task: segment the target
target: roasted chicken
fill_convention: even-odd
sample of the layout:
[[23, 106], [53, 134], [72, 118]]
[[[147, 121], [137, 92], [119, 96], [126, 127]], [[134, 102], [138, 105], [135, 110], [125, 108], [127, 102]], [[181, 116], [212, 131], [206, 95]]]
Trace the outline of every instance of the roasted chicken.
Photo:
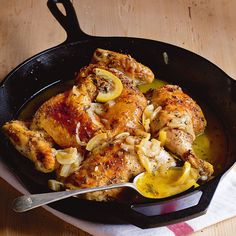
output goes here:
[[[169, 85], [155, 91], [145, 97], [138, 89], [137, 85], [153, 82], [154, 76], [152, 71], [148, 68], [127, 55], [101, 49], [97, 49], [94, 53], [90, 64], [81, 69], [76, 78], [74, 86], [69, 90], [55, 96], [44, 103], [36, 112], [30, 122], [18, 121], [10, 121], [3, 126], [4, 131], [18, 151], [31, 160], [39, 171], [46, 172], [56, 171], [59, 180], [65, 184], [66, 188], [75, 189], [107, 185], [113, 183], [127, 182], [138, 174], [145, 170], [155, 172], [161, 169], [165, 171], [176, 164], [175, 160], [162, 146], [161, 142], [151, 138], [159, 138], [160, 131], [164, 131], [166, 135], [164, 146], [169, 150], [179, 156], [185, 161], [189, 161], [195, 169], [199, 169], [202, 175], [210, 176], [214, 170], [210, 164], [197, 158], [192, 149], [192, 143], [196, 136], [204, 131], [206, 121], [199, 106], [177, 86]], [[85, 194], [85, 198], [95, 200], [105, 200], [114, 199], [119, 196], [121, 189]], [[142, 120], [144, 112], [150, 102], [154, 105], [156, 114], [150, 123], [150, 133], [148, 133]], [[108, 94], [113, 94], [110, 100]]]

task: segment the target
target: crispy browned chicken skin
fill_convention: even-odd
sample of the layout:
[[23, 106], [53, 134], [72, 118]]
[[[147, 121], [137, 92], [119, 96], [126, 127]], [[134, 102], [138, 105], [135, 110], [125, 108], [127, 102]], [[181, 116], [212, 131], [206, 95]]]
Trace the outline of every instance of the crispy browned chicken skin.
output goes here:
[[145, 83], [150, 83], [154, 80], [154, 75], [152, 71], [147, 67], [138, 62], [133, 58], [129, 55], [122, 54], [120, 53], [116, 53], [111, 51], [98, 48], [99, 49], [96, 49], [93, 55], [92, 62], [92, 63], [101, 65], [105, 66], [109, 68], [115, 68], [120, 71], [127, 75], [128, 77], [132, 79], [135, 85]]
[[[32, 123], [25, 127], [23, 122], [13, 121], [4, 127], [5, 132], [15, 147], [19, 150], [24, 150], [23, 154], [34, 162], [37, 167], [40, 171], [47, 172], [53, 171], [59, 166], [55, 159], [55, 150], [52, 146], [56, 144], [63, 148], [72, 147], [76, 147], [80, 152], [85, 153], [85, 148], [86, 144], [92, 137], [101, 132], [109, 133], [110, 138], [122, 132], [130, 132], [131, 135], [135, 129], [143, 129], [140, 122], [143, 111], [147, 105], [147, 101], [143, 94], [135, 87], [133, 81], [138, 81], [141, 74], [148, 70], [148, 75], [143, 77], [141, 81], [152, 81], [154, 77], [148, 68], [137, 62], [129, 56], [109, 51], [117, 65], [122, 65], [122, 71], [114, 65], [112, 69], [110, 63], [108, 68], [106, 57], [103, 56], [104, 61], [100, 60], [98, 64], [90, 64], [89, 66], [82, 68], [75, 80], [75, 84], [71, 90], [64, 92], [53, 97], [44, 103], [37, 111], [33, 117]], [[136, 168], [137, 164], [127, 167], [128, 160], [128, 156], [124, 155], [119, 159], [114, 159], [114, 163], [112, 157], [109, 153], [119, 152], [117, 148], [107, 149], [108, 156], [103, 157], [100, 153], [85, 154], [85, 161], [82, 166], [88, 166], [94, 165], [94, 161], [101, 163], [105, 160], [115, 165], [117, 162], [117, 168], [107, 171], [105, 177], [105, 172], [98, 172], [102, 181], [94, 178], [92, 186], [104, 184], [109, 184], [111, 179], [115, 180], [119, 175], [117, 182], [121, 181], [127, 181], [137, 173]], [[91, 109], [98, 93], [102, 82], [100, 78], [94, 73], [94, 68], [101, 68], [110, 72], [119, 77], [123, 84], [123, 90], [119, 97], [108, 103], [101, 104], [103, 112], [98, 115]], [[46, 133], [53, 141], [48, 144], [46, 139], [34, 138], [35, 142], [31, 143], [31, 137], [38, 137], [38, 133]], [[122, 164], [122, 173], [116, 172], [119, 168], [119, 160]], [[119, 191], [111, 191], [110, 197], [115, 197]], [[132, 157], [129, 161], [138, 163], [137, 157]], [[78, 179], [81, 174], [80, 170], [73, 175]], [[128, 58], [131, 64], [127, 62], [127, 66], [123, 62], [124, 58]], [[17, 135], [19, 141], [17, 144], [12, 137]], [[82, 185], [78, 181], [73, 184], [78, 187]], [[40, 158], [37, 158], [38, 153], [41, 153]], [[128, 75], [132, 72], [132, 78]], [[143, 169], [140, 165], [138, 169]], [[131, 170], [135, 167], [135, 170]], [[67, 183], [69, 187], [68, 179]]]
[[150, 125], [151, 127], [151, 132], [154, 137], [158, 137], [160, 130], [164, 130], [166, 132], [166, 136], [165, 147], [175, 154], [179, 156], [185, 161], [189, 161], [194, 168], [199, 169], [202, 176], [211, 176], [213, 172], [213, 166], [209, 163], [205, 161], [198, 158], [195, 154], [192, 148], [192, 144], [196, 136], [203, 133], [206, 125], [206, 121], [201, 109], [194, 100], [190, 98], [187, 94], [185, 94], [179, 86], [171, 85], [166, 85], [158, 89], [157, 89], [152, 93], [151, 97], [151, 101], [155, 107], [159, 106], [162, 108]]
[[[31, 127], [33, 129], [41, 129], [48, 133], [52, 137], [56, 144], [64, 148], [69, 147], [76, 147], [81, 150], [81, 144], [86, 143], [97, 131], [101, 129], [102, 125], [99, 121], [99, 119], [95, 113], [93, 117], [90, 117], [86, 109], [88, 109], [92, 101], [94, 100], [97, 88], [93, 83], [91, 78], [84, 79], [84, 83], [79, 86], [74, 86], [73, 89], [53, 97], [44, 103], [38, 110], [34, 116]], [[77, 134], [78, 138], [76, 139]]]
[[14, 120], [16, 121], [7, 122], [3, 127], [4, 131], [14, 146], [21, 154], [30, 159], [34, 163], [37, 170], [47, 173], [52, 171], [58, 166], [55, 159], [55, 154], [56, 150], [52, 147], [52, 143], [50, 139], [45, 133], [37, 131], [31, 131], [27, 125], [29, 125], [25, 122], [21, 121]]
[[[81, 188], [88, 188], [92, 187], [103, 186], [116, 183], [128, 182], [132, 178], [145, 170], [140, 163], [136, 155], [132, 155], [128, 152], [124, 151], [120, 146], [120, 144], [111, 144], [103, 148], [95, 150], [89, 154], [87, 158], [82, 164], [79, 170], [74, 173], [68, 177], [65, 181], [66, 187], [74, 189]], [[100, 191], [86, 194], [84, 197], [90, 200], [100, 200], [98, 201], [113, 199], [118, 197], [122, 189], [113, 189], [115, 190]]]

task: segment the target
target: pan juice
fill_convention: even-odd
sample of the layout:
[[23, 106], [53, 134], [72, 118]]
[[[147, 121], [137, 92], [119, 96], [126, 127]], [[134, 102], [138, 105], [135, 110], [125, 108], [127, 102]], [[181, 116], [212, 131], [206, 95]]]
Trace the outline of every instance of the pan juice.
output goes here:
[[[214, 113], [205, 105], [199, 104], [204, 114], [207, 121], [207, 126], [204, 133], [198, 136], [195, 140], [193, 144], [193, 148], [195, 152], [198, 157], [207, 161], [214, 165], [214, 175], [220, 173], [224, 166], [225, 162], [226, 162], [224, 158], [227, 152], [227, 148], [226, 137], [223, 127], [220, 121]], [[50, 86], [43, 90], [32, 99], [20, 110], [18, 118], [22, 120], [30, 120], [39, 107], [46, 101], [52, 97], [67, 90], [71, 89], [74, 83], [74, 80], [64, 82], [60, 82], [51, 86]], [[141, 85], [139, 87], [140, 91], [144, 93], [151, 89], [159, 88], [167, 83], [167, 82], [160, 80], [155, 79], [151, 84]]]

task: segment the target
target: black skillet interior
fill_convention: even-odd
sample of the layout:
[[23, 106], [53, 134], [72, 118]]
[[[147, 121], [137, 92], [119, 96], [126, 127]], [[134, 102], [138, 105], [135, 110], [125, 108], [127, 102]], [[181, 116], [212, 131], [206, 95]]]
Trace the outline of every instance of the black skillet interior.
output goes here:
[[[80, 218], [98, 222], [113, 223], [129, 222], [143, 228], [164, 225], [192, 218], [205, 212], [211, 200], [222, 175], [234, 164], [236, 157], [236, 82], [217, 67], [205, 59], [184, 49], [168, 44], [152, 40], [118, 37], [94, 37], [84, 34], [79, 27], [72, 4], [67, 0], [48, 0], [48, 6], [52, 13], [66, 30], [68, 35], [66, 42], [56, 47], [43, 52], [27, 60], [10, 73], [2, 83], [0, 89], [0, 127], [6, 122], [17, 117], [19, 111], [23, 105], [47, 87], [57, 83], [73, 79], [76, 72], [83, 66], [89, 63], [93, 51], [97, 48], [102, 48], [130, 54], [140, 62], [150, 67], [158, 78], [180, 86], [188, 90], [197, 101], [211, 107], [222, 121], [227, 132], [228, 144], [228, 151], [225, 155], [225, 166], [221, 174], [196, 190], [192, 190], [164, 200], [143, 200], [143, 204], [119, 203], [104, 203], [82, 200], [71, 198], [50, 205], [54, 208]], [[0, 140], [1, 146], [0, 157], [9, 167], [10, 171], [14, 172], [28, 190], [33, 193], [46, 192], [45, 182], [48, 177], [35, 171], [29, 161], [22, 158], [11, 146], [1, 132]], [[62, 3], [66, 10], [67, 16], [62, 15], [57, 6], [58, 2]], [[168, 63], [166, 64], [163, 57], [164, 51], [168, 56]]]

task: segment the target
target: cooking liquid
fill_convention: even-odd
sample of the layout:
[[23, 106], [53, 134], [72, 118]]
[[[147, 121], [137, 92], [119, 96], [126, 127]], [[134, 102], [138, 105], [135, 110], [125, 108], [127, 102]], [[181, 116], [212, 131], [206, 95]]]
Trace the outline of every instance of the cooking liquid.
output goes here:
[[183, 167], [174, 167], [172, 168], [171, 168], [167, 171], [163, 173], [157, 172], [159, 173], [154, 174], [146, 172], [137, 180], [136, 185], [139, 190], [145, 197], [152, 198], [162, 198], [169, 197], [187, 190], [193, 186], [197, 187], [198, 185], [196, 182], [196, 176], [194, 179], [194, 172], [192, 173], [190, 168], [187, 174], [186, 172], [185, 172]]

